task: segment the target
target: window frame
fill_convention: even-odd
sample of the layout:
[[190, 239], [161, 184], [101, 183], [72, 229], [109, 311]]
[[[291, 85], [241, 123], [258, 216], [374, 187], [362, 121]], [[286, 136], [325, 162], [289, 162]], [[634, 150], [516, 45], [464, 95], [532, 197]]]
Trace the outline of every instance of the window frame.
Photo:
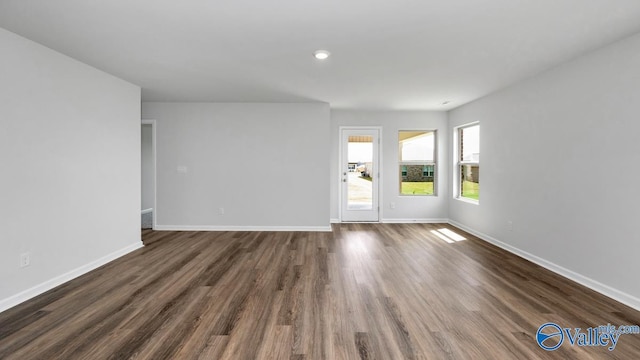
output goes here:
[[[478, 140], [480, 146], [480, 121], [454, 127], [454, 172], [453, 170], [454, 186], [455, 191], [453, 195], [454, 199], [475, 204], [479, 204], [479, 199], [475, 199], [462, 196], [463, 178], [463, 166], [475, 166], [480, 168], [480, 159], [477, 161], [466, 161], [462, 159], [462, 131], [467, 128], [477, 126], [479, 127]], [[480, 183], [478, 174], [478, 184]], [[479, 189], [478, 191], [478, 198], [479, 196]]]
[[[430, 196], [438, 197], [438, 183], [437, 179], [438, 171], [438, 133], [437, 129], [416, 129], [414, 128], [409, 130], [405, 129], [399, 129], [396, 138], [398, 150], [398, 178], [399, 182], [398, 187], [398, 196], [407, 196], [411, 197], [415, 196], [419, 197]], [[402, 154], [400, 136], [401, 132], [416, 132], [433, 133], [433, 161], [402, 161]], [[402, 194], [402, 188], [403, 179], [402, 168], [403, 166], [410, 166], [412, 165], [433, 166], [433, 194]]]

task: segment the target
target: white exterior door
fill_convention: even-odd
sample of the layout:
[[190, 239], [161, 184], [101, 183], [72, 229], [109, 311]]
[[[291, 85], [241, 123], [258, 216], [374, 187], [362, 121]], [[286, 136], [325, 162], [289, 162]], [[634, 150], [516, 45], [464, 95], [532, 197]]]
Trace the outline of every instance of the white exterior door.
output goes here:
[[340, 174], [341, 188], [341, 222], [357, 222], [361, 221], [374, 222], [379, 221], [378, 191], [379, 187], [379, 129], [341, 129], [341, 170]]

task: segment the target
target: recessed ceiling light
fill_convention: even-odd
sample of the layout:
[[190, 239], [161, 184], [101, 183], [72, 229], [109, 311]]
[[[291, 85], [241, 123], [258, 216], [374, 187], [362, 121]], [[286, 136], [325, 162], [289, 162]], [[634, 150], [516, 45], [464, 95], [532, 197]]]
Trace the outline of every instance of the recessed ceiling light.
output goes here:
[[327, 59], [330, 55], [330, 54], [328, 51], [324, 50], [318, 50], [314, 52], [314, 57], [319, 60], [323, 60]]
[[446, 105], [450, 103], [450, 101], [446, 101], [442, 102], [442, 105]]

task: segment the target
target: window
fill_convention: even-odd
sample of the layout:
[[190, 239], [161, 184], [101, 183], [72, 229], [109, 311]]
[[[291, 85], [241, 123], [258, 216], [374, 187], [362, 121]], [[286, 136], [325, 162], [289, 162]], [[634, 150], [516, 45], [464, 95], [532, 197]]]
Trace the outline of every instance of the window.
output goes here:
[[479, 201], [479, 190], [480, 186], [479, 182], [480, 174], [480, 124], [473, 124], [457, 128], [457, 146], [456, 153], [457, 162], [455, 179], [457, 179], [457, 198], [469, 200], [476, 202]]
[[435, 153], [436, 145], [436, 131], [417, 131], [400, 131], [398, 139], [399, 143], [399, 169], [400, 195], [435, 195], [435, 186], [434, 186], [436, 171]]
[[424, 165], [423, 168], [423, 177], [433, 177], [434, 173], [434, 166], [432, 165]]

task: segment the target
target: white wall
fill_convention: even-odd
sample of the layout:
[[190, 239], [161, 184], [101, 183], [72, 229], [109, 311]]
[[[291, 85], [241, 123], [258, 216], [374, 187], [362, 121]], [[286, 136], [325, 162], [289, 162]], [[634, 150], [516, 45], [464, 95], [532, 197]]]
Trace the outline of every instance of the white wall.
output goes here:
[[153, 147], [152, 131], [153, 129], [151, 124], [142, 124], [141, 143], [141, 160], [142, 164], [141, 175], [141, 182], [142, 184], [141, 189], [142, 193], [141, 204], [141, 209], [145, 210], [150, 208], [154, 208], [154, 176]]
[[[329, 108], [327, 104], [315, 103], [292, 104], [210, 103], [143, 103], [143, 118], [156, 119], [157, 185], [156, 202], [157, 229], [250, 229], [329, 229], [329, 186], [327, 182], [329, 167]], [[186, 167], [186, 173], [180, 173], [177, 167]], [[220, 208], [224, 208], [224, 214], [220, 214]]]
[[[339, 206], [338, 202], [341, 178], [339, 170], [340, 162], [339, 156], [340, 126], [382, 126], [381, 159], [382, 177], [379, 202], [381, 210], [380, 218], [383, 222], [404, 221], [445, 221], [448, 216], [447, 211], [449, 195], [448, 182], [448, 160], [447, 114], [443, 112], [413, 111], [363, 111], [331, 110], [331, 166], [330, 181], [331, 217], [335, 222], [339, 217]], [[436, 130], [438, 147], [437, 196], [399, 196], [398, 143], [398, 134], [399, 130]], [[390, 208], [391, 201], [395, 203], [395, 209]]]
[[[140, 88], [97, 70], [12, 33], [0, 29], [0, 129], [0, 278], [0, 311], [7, 308], [118, 255], [140, 246]], [[19, 268], [20, 253], [30, 252], [31, 266]]]
[[[637, 264], [640, 245], [637, 224], [639, 215], [638, 204], [640, 111], [640, 34], [553, 69], [510, 88], [454, 110], [450, 112], [450, 127], [475, 121], [481, 123], [481, 150], [480, 203], [476, 205], [450, 199], [450, 218], [467, 227], [541, 259], [567, 274], [640, 309], [640, 282], [637, 277]], [[513, 231], [508, 230], [507, 221], [513, 221]]]

